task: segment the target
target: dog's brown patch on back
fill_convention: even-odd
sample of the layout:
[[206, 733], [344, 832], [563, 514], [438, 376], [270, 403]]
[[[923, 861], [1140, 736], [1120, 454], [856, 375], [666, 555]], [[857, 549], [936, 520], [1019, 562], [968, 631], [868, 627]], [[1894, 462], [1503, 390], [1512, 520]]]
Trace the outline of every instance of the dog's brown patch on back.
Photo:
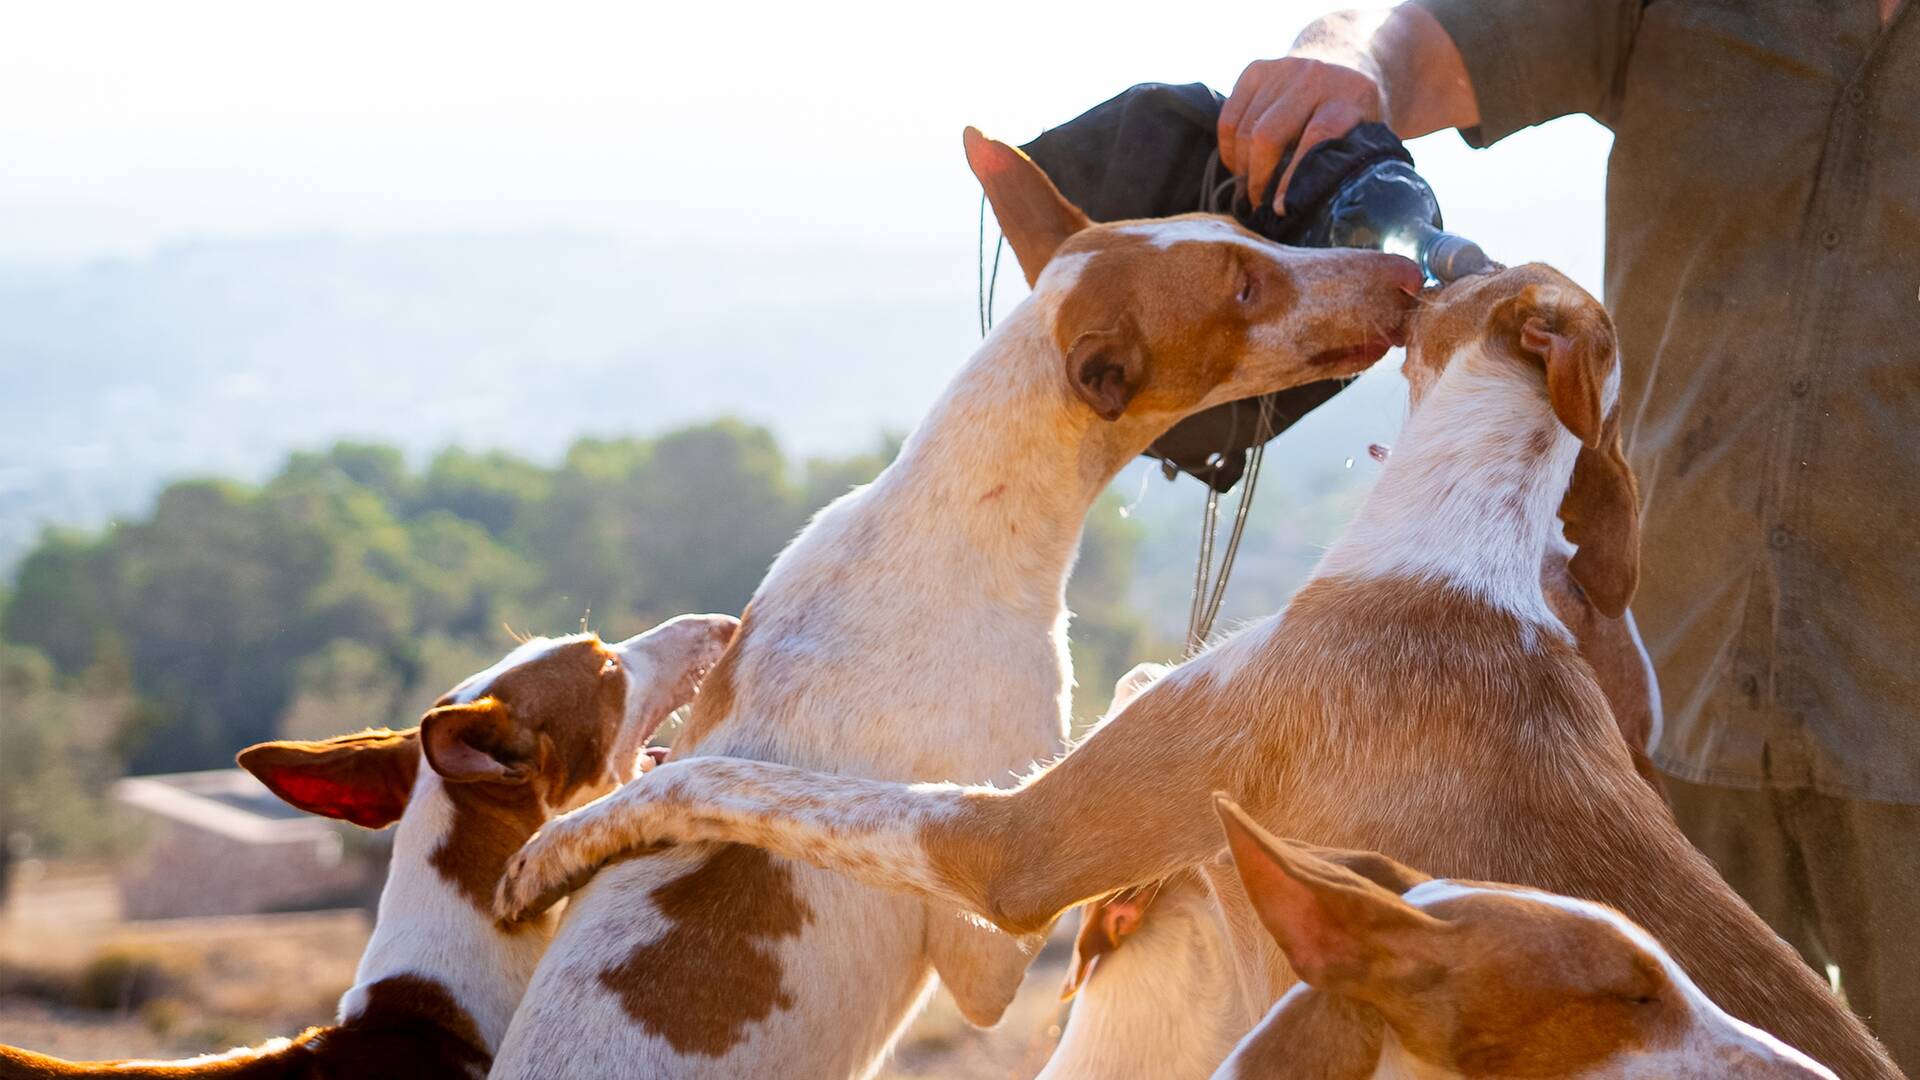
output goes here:
[[814, 915], [795, 889], [792, 869], [759, 849], [729, 844], [719, 849], [701, 866], [654, 889], [649, 896], [671, 926], [658, 940], [636, 947], [626, 960], [601, 972], [599, 982], [617, 996], [628, 1015], [681, 1053], [719, 1058], [744, 1039], [748, 1027], [795, 1003], [783, 985], [784, 970], [776, 951], [777, 941], [799, 935]]

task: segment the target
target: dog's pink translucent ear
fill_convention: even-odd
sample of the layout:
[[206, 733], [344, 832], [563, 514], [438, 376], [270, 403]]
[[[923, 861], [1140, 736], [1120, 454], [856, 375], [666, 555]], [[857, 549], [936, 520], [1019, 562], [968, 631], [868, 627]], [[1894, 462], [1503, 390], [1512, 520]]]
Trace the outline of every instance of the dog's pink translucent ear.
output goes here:
[[1160, 890], [1161, 883], [1157, 883], [1126, 890], [1103, 899], [1088, 902], [1082, 909], [1082, 922], [1076, 938], [1068, 977], [1062, 989], [1061, 1000], [1069, 1000], [1086, 984], [1099, 960], [1119, 948], [1125, 939], [1140, 928]]
[[421, 720], [421, 740], [427, 762], [446, 781], [459, 783], [476, 782], [522, 783], [531, 778], [534, 767], [520, 746], [506, 706], [488, 696], [473, 702], [433, 707]]
[[420, 755], [417, 730], [395, 731], [376, 729], [319, 741], [285, 740], [252, 745], [237, 754], [237, 763], [290, 805], [311, 813], [371, 828], [384, 828], [404, 813], [417, 772]]
[[1029, 286], [1033, 285], [1060, 245], [1070, 236], [1092, 224], [1084, 213], [1066, 199], [1038, 166], [1021, 150], [983, 135], [977, 128], [967, 127], [962, 135], [969, 167], [981, 183], [997, 219], [1020, 264]]
[[1280, 946], [1295, 972], [1307, 983], [1321, 989], [1366, 999], [1375, 998], [1387, 983], [1407, 979], [1429, 963], [1421, 939], [1442, 925], [1373, 881], [1268, 833], [1231, 800], [1216, 794], [1216, 804], [1236, 867], [1256, 913]]

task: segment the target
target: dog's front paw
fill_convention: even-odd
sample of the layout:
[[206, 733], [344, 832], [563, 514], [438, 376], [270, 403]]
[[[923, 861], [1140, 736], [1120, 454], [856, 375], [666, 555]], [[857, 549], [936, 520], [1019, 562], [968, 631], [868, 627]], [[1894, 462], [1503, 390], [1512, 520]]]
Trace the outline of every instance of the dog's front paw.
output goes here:
[[536, 834], [509, 859], [496, 889], [493, 906], [495, 916], [502, 924], [509, 925], [535, 918], [591, 880], [598, 867], [572, 858], [567, 844], [550, 829]]

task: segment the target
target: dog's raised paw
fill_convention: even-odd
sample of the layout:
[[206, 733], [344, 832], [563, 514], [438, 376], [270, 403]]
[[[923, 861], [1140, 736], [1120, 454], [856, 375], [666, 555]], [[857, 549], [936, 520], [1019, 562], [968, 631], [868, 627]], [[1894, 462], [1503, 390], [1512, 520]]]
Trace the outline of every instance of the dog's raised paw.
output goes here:
[[514, 925], [537, 917], [591, 880], [598, 867], [589, 867], [567, 872], [548, 866], [542, 852], [531, 846], [539, 840], [537, 836], [528, 846], [510, 857], [495, 892], [493, 908], [496, 919], [502, 925]]

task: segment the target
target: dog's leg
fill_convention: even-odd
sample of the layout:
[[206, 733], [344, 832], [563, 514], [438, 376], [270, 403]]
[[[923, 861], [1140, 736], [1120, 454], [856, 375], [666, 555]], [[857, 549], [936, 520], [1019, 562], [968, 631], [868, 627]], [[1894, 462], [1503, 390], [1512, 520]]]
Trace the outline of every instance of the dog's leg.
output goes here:
[[495, 908], [503, 918], [520, 918], [553, 903], [613, 857], [672, 842], [719, 841], [750, 844], [885, 888], [908, 890], [979, 915], [1017, 936], [1041, 933], [1065, 908], [1116, 889], [1152, 880], [1212, 855], [1221, 845], [1210, 794], [1225, 789], [1256, 809], [1271, 799], [1272, 783], [1251, 783], [1243, 749], [1257, 740], [1222, 737], [1239, 719], [1208, 705], [1207, 680], [1173, 677], [1154, 687], [1055, 765], [1014, 790], [891, 782], [819, 773], [766, 762], [700, 756], [666, 764], [635, 783], [550, 824], [509, 862]]

